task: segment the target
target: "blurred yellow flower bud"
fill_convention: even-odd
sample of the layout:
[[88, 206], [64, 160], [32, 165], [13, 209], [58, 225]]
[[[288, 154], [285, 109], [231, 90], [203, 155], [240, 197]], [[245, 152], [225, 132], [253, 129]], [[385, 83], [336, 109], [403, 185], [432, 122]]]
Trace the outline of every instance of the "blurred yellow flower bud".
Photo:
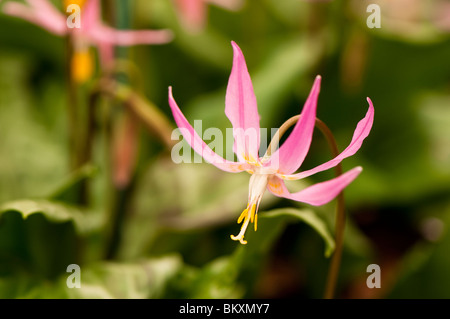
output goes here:
[[64, 6], [66, 9], [69, 5], [74, 4], [78, 5], [81, 8], [85, 4], [86, 0], [63, 0], [64, 4]]
[[93, 52], [88, 48], [82, 50], [75, 50], [72, 57], [71, 64], [71, 73], [72, 78], [75, 82], [80, 84], [85, 82], [91, 78], [94, 71], [94, 59]]

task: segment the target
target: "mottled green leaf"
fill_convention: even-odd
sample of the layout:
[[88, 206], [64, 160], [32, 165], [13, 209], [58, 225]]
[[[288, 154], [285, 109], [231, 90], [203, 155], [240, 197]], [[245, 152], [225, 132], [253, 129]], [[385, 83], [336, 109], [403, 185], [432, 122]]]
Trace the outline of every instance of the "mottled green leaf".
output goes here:
[[[167, 230], [183, 232], [221, 226], [229, 223], [238, 217], [240, 213], [246, 206], [248, 197], [248, 185], [250, 175], [244, 172], [239, 174], [230, 174], [222, 171], [210, 164], [203, 163], [175, 164], [168, 158], [161, 158], [153, 163], [141, 177], [133, 200], [132, 211], [125, 226], [124, 239], [124, 246], [128, 248], [122, 251], [123, 256], [131, 256], [142, 253], [155, 238], [158, 231]], [[262, 207], [272, 204], [277, 199], [273, 196], [262, 202]]]
[[[131, 263], [106, 262], [102, 262], [86, 267], [81, 267], [81, 288], [66, 288], [66, 292], [70, 298], [85, 299], [109, 299], [113, 298], [126, 299], [160, 298], [164, 296], [167, 283], [177, 274], [182, 265], [182, 260], [176, 255], [147, 259]], [[59, 283], [64, 286], [66, 278], [63, 277]]]
[[0, 205], [0, 219], [4, 213], [5, 214], [9, 212], [16, 212], [20, 214], [24, 220], [35, 214], [41, 214], [50, 222], [57, 223], [72, 222], [79, 233], [86, 233], [99, 227], [100, 221], [96, 218], [91, 218], [93, 217], [77, 208], [63, 204], [63, 203], [44, 200], [19, 200], [6, 203]]
[[324, 221], [317, 216], [312, 210], [304, 209], [302, 210], [290, 208], [283, 208], [260, 214], [260, 219], [268, 218], [293, 217], [300, 220], [304, 222], [310, 226], [323, 238], [325, 245], [325, 256], [328, 257], [332, 254], [335, 248], [335, 241], [328, 228]]

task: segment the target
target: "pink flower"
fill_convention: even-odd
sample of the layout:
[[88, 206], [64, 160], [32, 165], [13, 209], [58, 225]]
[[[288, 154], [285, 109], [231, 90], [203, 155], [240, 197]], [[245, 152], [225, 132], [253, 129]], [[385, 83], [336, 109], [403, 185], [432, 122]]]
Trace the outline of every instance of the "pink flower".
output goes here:
[[101, 10], [99, 0], [87, 0], [81, 9], [81, 28], [69, 28], [67, 25], [67, 19], [66, 15], [60, 12], [47, 0], [26, 0], [26, 4], [11, 1], [4, 4], [3, 10], [6, 14], [24, 19], [39, 26], [56, 35], [62, 36], [73, 33], [73, 44], [76, 52], [86, 53], [89, 46], [94, 46], [98, 48], [100, 55], [100, 59], [102, 63], [109, 63], [113, 58], [113, 50], [114, 46], [129, 46], [141, 44], [161, 44], [169, 42], [172, 38], [172, 33], [168, 30], [118, 30], [110, 27], [104, 24], [101, 19]]
[[248, 203], [246, 208], [238, 219], [238, 223], [243, 222], [240, 233], [236, 236], [230, 236], [234, 240], [238, 240], [245, 245], [244, 235], [249, 222], [254, 222], [255, 231], [257, 227], [257, 214], [259, 205], [266, 188], [274, 195], [317, 206], [328, 203], [333, 199], [360, 174], [363, 168], [357, 167], [336, 178], [316, 184], [296, 193], [290, 193], [285, 185], [284, 180], [297, 180], [334, 167], [344, 159], [355, 154], [361, 146], [363, 141], [368, 135], [373, 124], [374, 110], [371, 100], [367, 98], [369, 108], [366, 115], [357, 125], [350, 143], [346, 149], [335, 158], [312, 169], [296, 173], [307, 155], [312, 139], [313, 130], [315, 125], [317, 101], [320, 88], [321, 76], [317, 77], [299, 119], [288, 138], [269, 158], [260, 158], [258, 154], [259, 145], [259, 117], [255, 95], [244, 57], [242, 52], [236, 43], [232, 42], [234, 53], [233, 65], [227, 88], [225, 104], [225, 113], [233, 125], [234, 145], [234, 150], [240, 162], [228, 161], [211, 150], [190, 125], [174, 100], [171, 87], [169, 87], [169, 103], [175, 120], [185, 139], [196, 152], [201, 155], [206, 161], [227, 172], [238, 172], [247, 171], [252, 175], [250, 179]]
[[175, 7], [178, 12], [181, 21], [185, 28], [191, 31], [197, 31], [203, 29], [206, 23], [207, 17], [207, 4], [209, 3], [217, 5], [229, 10], [235, 10], [239, 9], [242, 5], [242, 0], [175, 0]]
[[450, 3], [443, 1], [441, 1], [436, 4], [434, 22], [435, 23], [437, 27], [444, 31], [450, 31]]

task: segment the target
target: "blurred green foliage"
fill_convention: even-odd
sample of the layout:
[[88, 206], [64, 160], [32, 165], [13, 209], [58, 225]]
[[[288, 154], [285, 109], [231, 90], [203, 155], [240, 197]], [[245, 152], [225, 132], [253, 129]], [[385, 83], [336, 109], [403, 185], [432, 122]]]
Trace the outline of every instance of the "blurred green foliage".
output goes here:
[[[117, 250], [113, 257], [105, 258], [113, 210], [118, 205], [111, 184], [111, 165], [108, 133], [111, 128], [102, 118], [95, 138], [92, 164], [75, 172], [69, 168], [65, 41], [27, 22], [0, 13], [0, 298], [278, 298], [287, 297], [322, 298], [329, 260], [324, 254], [333, 250], [334, 203], [317, 208], [265, 195], [262, 204], [258, 231], [248, 230], [248, 246], [241, 246], [228, 237], [239, 229], [235, 221], [247, 202], [249, 177], [246, 173], [228, 174], [206, 164], [173, 164], [169, 152], [157, 138], [143, 130], [139, 131], [139, 154], [132, 183], [121, 199], [123, 213]], [[352, 298], [449, 298], [449, 277], [450, 170], [450, 35], [428, 21], [416, 21], [421, 32], [416, 34], [410, 29], [400, 31], [382, 22], [382, 29], [369, 29], [365, 23], [368, 13], [355, 1], [247, 0], [239, 11], [233, 12], [209, 5], [207, 27], [196, 34], [183, 30], [170, 0], [134, 0], [124, 2], [131, 7], [133, 28], [171, 28], [176, 36], [171, 44], [159, 46], [138, 46], [125, 51], [140, 72], [143, 92], [173, 123], [167, 101], [167, 87], [171, 86], [183, 112], [190, 121], [203, 119], [203, 128], [216, 127], [223, 129], [231, 126], [224, 113], [224, 97], [232, 59], [231, 39], [236, 41], [244, 52], [257, 96], [262, 127], [277, 128], [288, 118], [299, 113], [316, 74], [323, 78], [317, 115], [333, 130], [341, 150], [349, 143], [356, 124], [365, 114], [367, 95], [374, 101], [375, 125], [358, 153], [343, 162], [345, 171], [360, 164], [365, 169], [359, 178], [345, 190], [348, 218], [337, 296]], [[303, 169], [311, 167], [330, 158], [325, 140], [317, 133]], [[367, 265], [380, 264], [382, 273], [382, 289], [366, 288]], [[68, 289], [66, 266], [74, 263], [81, 265], [82, 289]], [[72, 199], [80, 184], [87, 181], [91, 187], [88, 205], [77, 205]], [[333, 177], [330, 171], [290, 185], [295, 189]], [[403, 17], [379, 0], [383, 15], [395, 20]], [[116, 5], [121, 1], [102, 1], [106, 8]], [[93, 82], [82, 88], [86, 95]], [[439, 1], [430, 1], [430, 7], [438, 6]]]

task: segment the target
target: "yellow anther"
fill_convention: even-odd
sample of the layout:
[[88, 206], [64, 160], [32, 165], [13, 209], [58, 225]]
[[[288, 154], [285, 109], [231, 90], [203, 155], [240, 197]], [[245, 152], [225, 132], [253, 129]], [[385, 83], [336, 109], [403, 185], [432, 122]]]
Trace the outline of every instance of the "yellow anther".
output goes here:
[[242, 221], [246, 216], [248, 212], [248, 209], [245, 209], [241, 214], [237, 222], [239, 225]]
[[244, 235], [249, 223], [255, 223], [255, 232], [257, 228], [256, 222], [257, 224], [257, 221], [256, 204], [251, 204], [251, 207], [249, 204], [247, 207], [241, 214], [238, 220], [238, 223], [244, 222], [242, 223], [240, 233], [236, 236], [232, 235], [230, 236], [232, 240], [238, 241], [242, 244], [247, 244], [247, 241], [244, 240]]
[[258, 214], [255, 214], [254, 223], [254, 230], [257, 231], [257, 224]]

